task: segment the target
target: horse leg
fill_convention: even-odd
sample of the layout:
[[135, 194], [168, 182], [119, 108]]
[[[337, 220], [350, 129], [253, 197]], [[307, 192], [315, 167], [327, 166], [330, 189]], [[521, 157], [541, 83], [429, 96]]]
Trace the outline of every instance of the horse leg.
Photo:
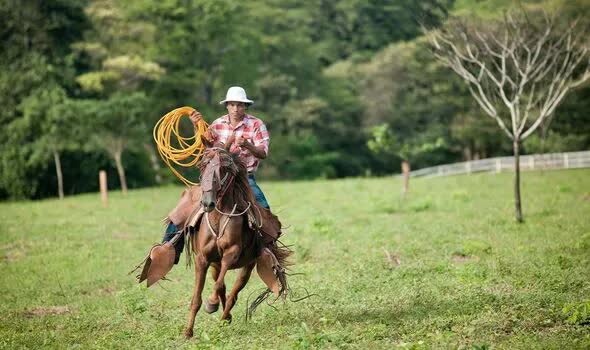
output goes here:
[[[217, 311], [220, 301], [223, 309], [225, 308], [226, 300], [226, 286], [224, 280], [225, 273], [227, 272], [227, 267], [220, 279], [220, 277], [222, 268], [216, 265], [216, 270], [212, 271], [212, 275], [215, 281], [214, 287], [211, 295], [217, 297], [217, 305], [213, 307], [215, 307], [215, 311]], [[217, 284], [220, 283], [220, 286]]]
[[[220, 298], [223, 309], [225, 310], [226, 308], [225, 283], [224, 282], [225, 275], [230, 266], [236, 263], [239, 257], [240, 249], [238, 245], [234, 245], [224, 251], [223, 256], [221, 262], [221, 267], [219, 273], [218, 279], [214, 285], [214, 290]], [[229, 319], [223, 317], [221, 318], [231, 322], [231, 318]]]
[[[215, 312], [217, 311], [219, 307], [220, 299], [218, 295], [215, 290], [213, 290], [210, 296], [205, 301], [205, 311], [210, 314]], [[218, 264], [212, 264], [210, 265], [211, 271], [211, 276], [214, 282], [216, 282], [218, 278], [219, 274], [219, 270], [220, 268]]]
[[[205, 301], [205, 311], [209, 314], [211, 314], [215, 312], [219, 309], [219, 296], [218, 296], [216, 291], [214, 289], [212, 292], [211, 290], [211, 295]], [[211, 264], [211, 278], [212, 278], [215, 283], [219, 277], [219, 268], [220, 268], [218, 264]]]
[[196, 254], [195, 259], [195, 284], [194, 291], [191, 303], [191, 308], [188, 323], [184, 333], [186, 338], [191, 338], [193, 334], [194, 323], [196, 315], [201, 305], [202, 301], [202, 293], [204, 285], [208, 264], [204, 256], [200, 254]]
[[232, 317], [230, 313], [238, 298], [238, 293], [244, 288], [248, 281], [251, 275], [251, 273], [255, 265], [255, 262], [242, 268], [239, 272], [233, 287], [228, 297], [226, 305], [223, 313], [222, 320], [231, 320]]

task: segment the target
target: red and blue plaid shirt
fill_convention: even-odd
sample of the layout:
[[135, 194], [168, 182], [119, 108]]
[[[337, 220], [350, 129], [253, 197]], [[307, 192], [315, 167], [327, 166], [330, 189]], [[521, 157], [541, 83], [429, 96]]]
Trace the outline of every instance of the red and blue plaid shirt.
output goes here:
[[[259, 119], [251, 115], [246, 114], [241, 122], [235, 127], [232, 126], [229, 119], [229, 115], [225, 115], [215, 120], [209, 127], [209, 133], [213, 142], [225, 144], [233, 133], [236, 141], [241, 137], [250, 142], [255, 146], [264, 150], [265, 154], [268, 154], [269, 144], [270, 138], [269, 133], [264, 123]], [[234, 141], [230, 149], [231, 152], [239, 152], [240, 158], [247, 167], [248, 172], [255, 172], [260, 162], [248, 149], [239, 147]]]

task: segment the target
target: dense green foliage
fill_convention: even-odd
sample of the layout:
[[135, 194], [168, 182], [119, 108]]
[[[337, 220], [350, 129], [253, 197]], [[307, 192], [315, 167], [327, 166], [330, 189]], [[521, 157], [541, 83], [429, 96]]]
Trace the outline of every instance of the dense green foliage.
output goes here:
[[[163, 228], [159, 219], [177, 202], [181, 187], [164, 187], [130, 191], [126, 198], [114, 192], [107, 208], [101, 208], [98, 194], [69, 197], [62, 201], [53, 200], [1, 203], [0, 210], [3, 223], [0, 233], [0, 348], [99, 348], [324, 349], [588, 349], [590, 313], [590, 170], [524, 172], [523, 196], [527, 221], [519, 225], [512, 220], [511, 173], [415, 179], [410, 195], [402, 201], [398, 191], [402, 179], [393, 178], [261, 183], [271, 204], [289, 227], [283, 240], [295, 249], [293, 273], [289, 281], [295, 295], [305, 294], [304, 288], [317, 295], [300, 302], [276, 302], [275, 309], [262, 304], [248, 323], [244, 321], [245, 306], [264, 286], [255, 273], [239, 298], [230, 325], [219, 322], [219, 315], [198, 313], [194, 339], [186, 342], [181, 335], [187, 320], [194, 275], [193, 271], [177, 265], [168, 276], [173, 281], [147, 289], [126, 273], [143, 258], [151, 244], [161, 238]], [[208, 277], [205, 293], [210, 293], [212, 284]], [[236, 272], [229, 272], [230, 284]]]
[[[230, 85], [242, 85], [256, 102], [250, 112], [264, 120], [271, 131], [271, 155], [259, 171], [262, 178], [327, 178], [399, 172], [399, 158], [411, 158], [413, 168], [460, 160], [510, 154], [510, 142], [502, 137], [495, 123], [481, 112], [458, 77], [434, 59], [421, 33], [421, 25], [435, 29], [450, 15], [482, 17], [482, 21], [493, 21], [514, 2], [505, 0], [401, 0], [322, 0], [306, 1], [264, 0], [248, 3], [235, 0], [138, 0], [125, 2], [112, 0], [0, 0], [0, 126], [0, 198], [39, 198], [57, 194], [55, 155], [61, 156], [66, 194], [97, 190], [97, 170], [107, 168], [111, 186], [119, 187], [112, 148], [113, 131], [107, 128], [128, 115], [126, 131], [116, 130], [126, 140], [120, 156], [131, 188], [154, 184], [158, 175], [173, 182], [170, 172], [150, 162], [155, 152], [150, 129], [164, 113], [185, 104], [198, 108], [210, 122], [225, 111], [217, 103]], [[590, 148], [588, 86], [571, 93], [547, 126], [524, 145], [526, 152], [579, 150]], [[590, 1], [535, 0], [523, 1], [524, 6], [542, 7], [568, 21], [590, 13]], [[395, 148], [387, 152], [368, 148], [377, 126], [393, 136]], [[141, 106], [112, 112], [121, 96], [142, 97]]]

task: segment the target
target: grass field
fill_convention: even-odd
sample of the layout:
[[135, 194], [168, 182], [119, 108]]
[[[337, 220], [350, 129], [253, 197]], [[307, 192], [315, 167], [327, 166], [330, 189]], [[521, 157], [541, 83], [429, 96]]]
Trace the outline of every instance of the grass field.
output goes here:
[[[198, 313], [194, 338], [187, 341], [182, 337], [193, 287], [193, 272], [180, 265], [168, 275], [172, 281], [147, 289], [126, 273], [143, 258], [152, 243], [160, 240], [163, 230], [160, 219], [176, 204], [181, 188], [172, 187], [131, 191], [126, 198], [112, 192], [108, 209], [101, 208], [97, 193], [64, 199], [0, 204], [0, 348], [222, 348], [229, 349], [262, 348], [387, 348], [416, 349], [445, 348], [488, 349], [590, 349], [590, 170], [523, 173], [524, 225], [513, 222], [512, 174], [484, 174], [439, 178], [412, 179], [410, 198], [400, 200], [400, 178], [352, 179], [332, 181], [261, 183], [262, 188], [285, 224], [290, 226], [283, 241], [295, 249], [293, 273], [290, 283], [296, 296], [308, 291], [317, 295], [298, 303], [284, 302], [261, 306], [247, 324], [244, 315], [248, 296], [252, 299], [264, 285], [254, 274], [233, 311], [233, 324], [218, 322], [219, 314]], [[205, 291], [208, 295], [212, 285], [208, 280]]]

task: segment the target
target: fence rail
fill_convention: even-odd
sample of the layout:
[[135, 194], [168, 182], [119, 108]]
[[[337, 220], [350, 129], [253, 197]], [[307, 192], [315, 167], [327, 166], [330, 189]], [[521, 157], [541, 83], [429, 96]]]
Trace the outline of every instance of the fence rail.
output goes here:
[[[442, 176], [463, 174], [467, 174], [477, 172], [491, 172], [514, 171], [514, 157], [503, 157], [491, 158], [437, 166], [419, 169], [411, 172], [411, 177], [426, 176]], [[557, 169], [590, 168], [590, 151], [542, 154], [526, 155], [520, 156], [520, 170]]]

